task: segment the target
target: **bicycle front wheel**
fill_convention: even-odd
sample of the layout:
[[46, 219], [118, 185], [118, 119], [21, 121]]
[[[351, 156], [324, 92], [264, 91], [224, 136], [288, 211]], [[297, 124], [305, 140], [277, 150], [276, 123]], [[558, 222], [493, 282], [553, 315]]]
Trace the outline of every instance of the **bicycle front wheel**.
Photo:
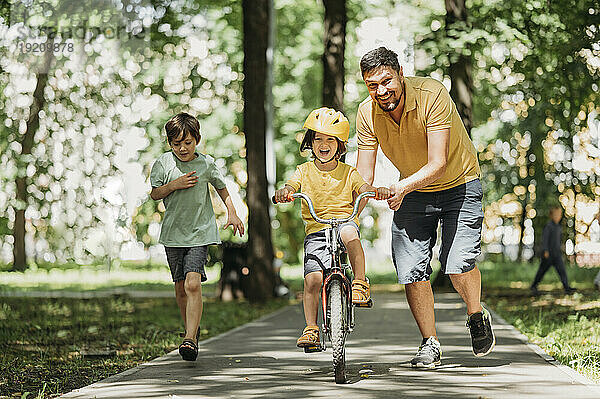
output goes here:
[[346, 315], [347, 299], [343, 294], [342, 285], [341, 280], [335, 279], [330, 283], [329, 293], [330, 315], [330, 335], [333, 352], [333, 365], [336, 384], [343, 383], [346, 381], [345, 372], [345, 341], [347, 328], [346, 323], [347, 320]]

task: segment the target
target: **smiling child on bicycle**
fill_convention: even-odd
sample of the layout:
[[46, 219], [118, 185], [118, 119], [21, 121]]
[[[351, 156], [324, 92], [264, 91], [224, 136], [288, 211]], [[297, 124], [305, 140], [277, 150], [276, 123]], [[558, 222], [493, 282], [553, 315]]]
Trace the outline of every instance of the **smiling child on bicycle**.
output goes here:
[[[302, 191], [312, 199], [316, 213], [321, 218], [343, 218], [351, 215], [355, 198], [363, 192], [372, 191], [377, 193], [376, 199], [387, 199], [391, 192], [385, 187], [376, 188], [367, 184], [354, 167], [338, 160], [346, 151], [346, 143], [349, 137], [349, 121], [341, 112], [324, 107], [312, 111], [305, 122], [303, 128], [307, 129], [299, 151], [311, 150], [313, 160], [297, 166], [296, 170], [283, 187], [275, 192], [275, 203], [292, 201], [291, 194]], [[307, 206], [302, 203], [302, 217], [305, 223], [304, 260], [304, 296], [303, 301], [306, 326], [297, 342], [298, 347], [320, 346], [319, 329], [317, 322], [320, 290], [323, 282], [323, 271], [331, 267], [324, 230], [328, 227], [313, 220], [309, 213]], [[370, 287], [365, 275], [365, 255], [359, 238], [358, 217], [354, 220], [343, 224], [338, 228], [338, 237], [347, 250], [354, 277], [352, 284], [352, 303], [360, 307], [370, 304]]]

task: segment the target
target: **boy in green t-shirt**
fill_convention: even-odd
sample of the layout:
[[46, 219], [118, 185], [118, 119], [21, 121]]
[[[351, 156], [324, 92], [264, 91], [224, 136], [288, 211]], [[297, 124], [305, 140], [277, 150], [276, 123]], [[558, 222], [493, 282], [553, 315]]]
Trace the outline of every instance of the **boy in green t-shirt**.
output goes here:
[[186, 113], [179, 113], [171, 118], [165, 125], [167, 139], [172, 151], [162, 154], [153, 164], [150, 176], [152, 190], [150, 195], [153, 200], [163, 200], [165, 210], [159, 242], [165, 246], [167, 259], [175, 286], [176, 300], [185, 325], [185, 336], [178, 350], [184, 360], [195, 361], [198, 353], [197, 334], [202, 313], [202, 301], [201, 282], [206, 281], [204, 266], [207, 260], [208, 245], [221, 243], [210, 196], [208, 182], [214, 187], [226, 206], [228, 218], [224, 229], [231, 225], [235, 234], [239, 232], [240, 238], [244, 233], [244, 226], [237, 214], [222, 175], [210, 156], [199, 153], [195, 150], [201, 139], [199, 122], [196, 118]]

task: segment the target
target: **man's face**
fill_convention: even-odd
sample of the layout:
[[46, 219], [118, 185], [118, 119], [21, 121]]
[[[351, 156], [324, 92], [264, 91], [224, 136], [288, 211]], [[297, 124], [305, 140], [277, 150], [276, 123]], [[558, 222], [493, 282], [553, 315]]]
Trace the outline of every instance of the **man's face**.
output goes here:
[[371, 71], [365, 73], [364, 80], [372, 99], [386, 112], [390, 112], [397, 108], [402, 98], [403, 92], [403, 75], [401, 67], [399, 73], [387, 66], [382, 66]]
[[170, 143], [172, 149], [174, 153], [180, 161], [186, 162], [195, 159], [195, 148], [197, 145], [196, 139], [192, 136], [188, 134], [184, 139], [182, 132], [179, 136]]

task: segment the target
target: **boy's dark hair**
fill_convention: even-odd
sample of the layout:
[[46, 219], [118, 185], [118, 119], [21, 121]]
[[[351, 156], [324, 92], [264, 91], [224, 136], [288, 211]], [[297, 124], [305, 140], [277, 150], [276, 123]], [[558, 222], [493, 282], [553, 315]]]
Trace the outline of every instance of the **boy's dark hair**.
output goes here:
[[364, 77], [365, 73], [369, 72], [373, 70], [382, 66], [386, 66], [391, 68], [399, 73], [400, 69], [400, 65], [398, 60], [398, 56], [395, 52], [384, 47], [380, 47], [370, 51], [363, 55], [360, 61], [360, 67], [362, 76]]
[[[312, 149], [312, 145], [315, 135], [315, 131], [311, 129], [307, 129], [306, 134], [305, 132], [304, 138], [300, 146], [300, 152], [307, 150], [311, 151], [313, 157], [316, 157]], [[337, 151], [334, 157], [338, 159], [344, 154], [345, 154], [347, 150], [346, 148], [346, 144], [336, 137], [338, 145]]]
[[165, 125], [165, 129], [169, 145], [181, 135], [179, 134], [183, 134], [182, 139], [183, 140], [189, 135], [193, 137], [198, 144], [200, 141], [200, 126], [198, 120], [191, 115], [184, 112], [181, 112], [170, 119]]

